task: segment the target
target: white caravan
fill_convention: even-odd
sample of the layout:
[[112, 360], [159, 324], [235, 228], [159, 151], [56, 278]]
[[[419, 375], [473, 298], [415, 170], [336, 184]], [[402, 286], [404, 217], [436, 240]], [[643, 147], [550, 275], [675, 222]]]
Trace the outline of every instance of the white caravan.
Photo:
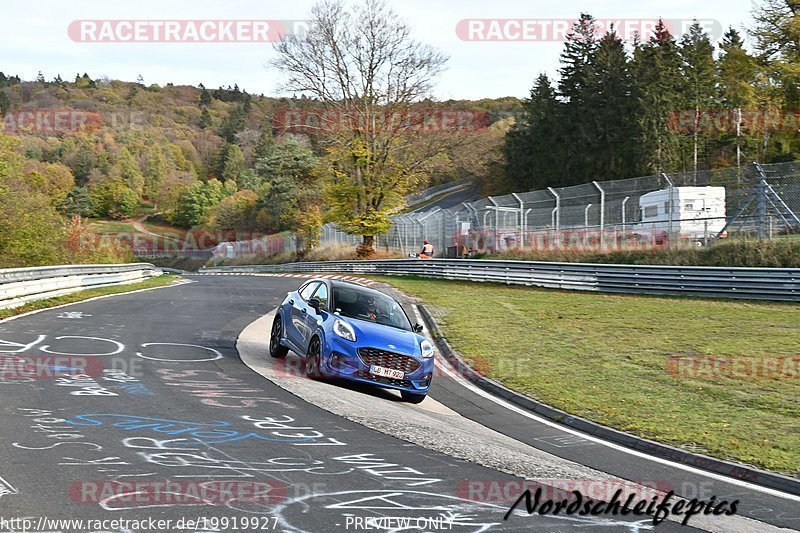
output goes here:
[[[724, 228], [726, 221], [725, 187], [707, 187], [681, 187], [667, 188], [644, 194], [639, 199], [641, 221], [631, 225], [630, 231], [639, 241], [651, 241], [662, 245], [671, 235], [675, 238], [690, 239], [702, 243], [706, 238], [712, 239]], [[671, 198], [673, 209], [669, 209]]]

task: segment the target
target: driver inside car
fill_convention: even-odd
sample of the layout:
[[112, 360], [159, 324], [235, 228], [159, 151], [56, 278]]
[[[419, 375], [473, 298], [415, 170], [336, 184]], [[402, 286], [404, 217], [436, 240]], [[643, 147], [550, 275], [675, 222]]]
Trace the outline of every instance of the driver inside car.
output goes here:
[[361, 310], [360, 314], [366, 316], [372, 321], [376, 321], [378, 313], [377, 304], [376, 300], [371, 297], [360, 297]]

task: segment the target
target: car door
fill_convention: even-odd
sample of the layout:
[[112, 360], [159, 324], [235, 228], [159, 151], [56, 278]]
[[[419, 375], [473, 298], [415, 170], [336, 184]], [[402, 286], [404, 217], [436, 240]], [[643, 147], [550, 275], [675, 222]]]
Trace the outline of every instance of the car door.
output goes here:
[[[307, 314], [305, 316], [305, 321], [307, 336], [305, 340], [306, 343], [310, 342], [310, 338], [316, 330], [317, 326], [322, 323], [322, 318], [321, 314], [317, 314], [314, 309], [309, 306]], [[329, 293], [329, 289], [326, 283], [322, 282], [311, 297], [319, 300], [321, 305], [320, 308], [321, 311], [327, 310], [328, 306]]]
[[306, 301], [318, 287], [319, 282], [309, 282], [297, 290], [289, 302], [291, 306], [288, 310], [289, 312], [285, 323], [286, 336], [293, 345], [299, 348], [303, 348], [302, 337], [303, 339], [302, 331], [305, 313], [306, 315], [308, 311]]
[[296, 298], [292, 308], [291, 326], [292, 334], [291, 340], [298, 348], [303, 350], [306, 348], [309, 337], [307, 320], [309, 312], [313, 314], [315, 312], [308, 306], [307, 302], [318, 288], [321, 282], [314, 281], [302, 288], [298, 293], [299, 298]]

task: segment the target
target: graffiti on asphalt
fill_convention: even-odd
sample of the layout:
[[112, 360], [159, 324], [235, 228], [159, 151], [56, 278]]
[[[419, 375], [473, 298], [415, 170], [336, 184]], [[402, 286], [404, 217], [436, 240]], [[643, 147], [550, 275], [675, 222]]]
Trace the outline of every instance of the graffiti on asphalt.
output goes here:
[[34, 432], [44, 435], [44, 444], [49, 443], [49, 445], [37, 446], [15, 442], [11, 445], [17, 448], [28, 450], [50, 450], [62, 446], [78, 446], [87, 447], [96, 451], [103, 450], [102, 446], [93, 442], [85, 441], [86, 436], [75, 430], [74, 426], [63, 426], [67, 421], [57, 416], [50, 410], [27, 408], [18, 408], [25, 417], [33, 418], [34, 424], [30, 426]]
[[155, 346], [184, 347], [195, 348], [209, 352], [211, 354], [195, 355], [195, 358], [187, 357], [181, 357], [175, 358], [177, 355], [169, 355], [169, 349], [162, 349], [160, 353], [152, 353], [136, 352], [137, 356], [144, 359], [162, 362], [201, 362], [214, 361], [223, 358], [222, 354], [217, 350], [213, 348], [198, 345], [181, 343], [144, 343], [140, 345], [143, 349], [148, 347]]
[[55, 380], [56, 385], [62, 387], [71, 387], [77, 389], [70, 392], [70, 395], [79, 396], [118, 396], [118, 394], [100, 385], [90, 376], [82, 374], [61, 377]]
[[7, 482], [4, 478], [0, 477], [0, 500], [5, 496], [14, 495], [19, 493], [9, 482]]
[[[49, 344], [42, 344], [49, 336], [40, 333], [36, 339], [30, 342], [17, 342], [0, 339], [0, 354], [18, 354], [26, 352], [35, 347], [42, 352], [54, 355], [77, 356], [112, 356], [123, 352], [126, 347], [120, 342], [109, 338], [79, 335], [66, 335], [53, 337]], [[223, 358], [222, 354], [214, 348], [193, 344], [165, 342], [150, 342], [139, 345], [140, 351], [135, 352], [136, 356], [144, 359], [163, 362], [198, 362], [213, 361]], [[76, 344], [82, 347], [84, 351], [76, 352]], [[56, 349], [67, 350], [72, 351], [56, 351]], [[98, 349], [87, 349], [90, 347]]]
[[263, 390], [247, 386], [244, 382], [234, 377], [226, 376], [223, 372], [208, 370], [178, 370], [166, 368], [161, 368], [156, 371], [167, 385], [173, 386], [184, 392], [200, 399], [201, 403], [214, 407], [229, 408], [246, 408], [255, 407], [261, 403], [269, 403], [276, 404], [288, 409], [295, 409], [295, 406], [272, 397], [258, 396]]
[[76, 415], [65, 423], [73, 426], [90, 428], [107, 427], [119, 428], [125, 431], [144, 430], [160, 434], [176, 436], [181, 435], [177, 440], [186, 443], [215, 444], [238, 442], [248, 440], [259, 440], [273, 442], [296, 443], [304, 443], [316, 440], [315, 436], [286, 437], [273, 432], [269, 436], [253, 432], [242, 432], [231, 428], [231, 423], [223, 421], [216, 421], [209, 423], [163, 419], [124, 414], [106, 413]]
[[412, 468], [389, 462], [371, 453], [360, 454], [341, 456], [332, 459], [347, 465], [353, 466], [358, 470], [380, 478], [398, 481], [403, 481], [406, 486], [419, 486], [432, 484], [442, 481], [441, 479], [428, 477], [424, 473]]
[[270, 434], [280, 436], [286, 438], [302, 438], [306, 440], [294, 444], [298, 446], [346, 446], [347, 444], [336, 439], [327, 437], [321, 432], [314, 429], [313, 427], [297, 425], [294, 418], [285, 414], [279, 418], [275, 417], [256, 418], [251, 416], [246, 415], [241, 417], [247, 421], [252, 423], [256, 428], [264, 430], [269, 430]]
[[86, 317], [90, 317], [93, 315], [84, 313], [80, 311], [65, 311], [56, 316], [57, 318], [66, 319], [81, 319]]
[[133, 395], [150, 396], [154, 396], [154, 393], [151, 391], [138, 379], [129, 375], [123, 371], [111, 368], [103, 370], [102, 380], [110, 383], [123, 391]]

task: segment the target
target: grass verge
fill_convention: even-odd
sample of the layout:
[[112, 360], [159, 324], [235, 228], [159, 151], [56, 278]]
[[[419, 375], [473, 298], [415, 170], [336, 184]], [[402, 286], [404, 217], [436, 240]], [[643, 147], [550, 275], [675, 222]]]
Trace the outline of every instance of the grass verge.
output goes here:
[[140, 282], [122, 285], [110, 286], [94, 288], [72, 293], [57, 297], [40, 300], [36, 300], [19, 307], [11, 309], [0, 309], [0, 320], [32, 311], [54, 307], [65, 304], [74, 303], [101, 296], [116, 294], [120, 294], [143, 289], [159, 287], [170, 285], [177, 277], [173, 275], [164, 274], [164, 275], [153, 277]]
[[550, 250], [513, 250], [501, 253], [478, 256], [487, 259], [600, 263], [650, 265], [749, 267], [800, 268], [800, 241], [794, 236], [784, 236], [769, 240], [745, 239], [726, 239], [707, 247], [700, 247], [684, 244], [669, 248], [659, 247], [651, 249], [626, 249], [603, 251], [578, 248], [569, 248]]
[[117, 221], [101, 219], [93, 219], [89, 225], [92, 230], [99, 234], [110, 233], [117, 233], [130, 234], [134, 232], [134, 228], [131, 223], [123, 221]]
[[[729, 460], [733, 460], [795, 476], [800, 472], [800, 305], [600, 294], [414, 278], [375, 277], [431, 305], [443, 315], [438, 319], [450, 344], [479, 371], [517, 391], [590, 420], [654, 440]], [[677, 357], [682, 362], [701, 361], [700, 365], [674, 366]], [[778, 361], [778, 367], [770, 370], [770, 361]], [[709, 358], [720, 358], [708, 365]]]

